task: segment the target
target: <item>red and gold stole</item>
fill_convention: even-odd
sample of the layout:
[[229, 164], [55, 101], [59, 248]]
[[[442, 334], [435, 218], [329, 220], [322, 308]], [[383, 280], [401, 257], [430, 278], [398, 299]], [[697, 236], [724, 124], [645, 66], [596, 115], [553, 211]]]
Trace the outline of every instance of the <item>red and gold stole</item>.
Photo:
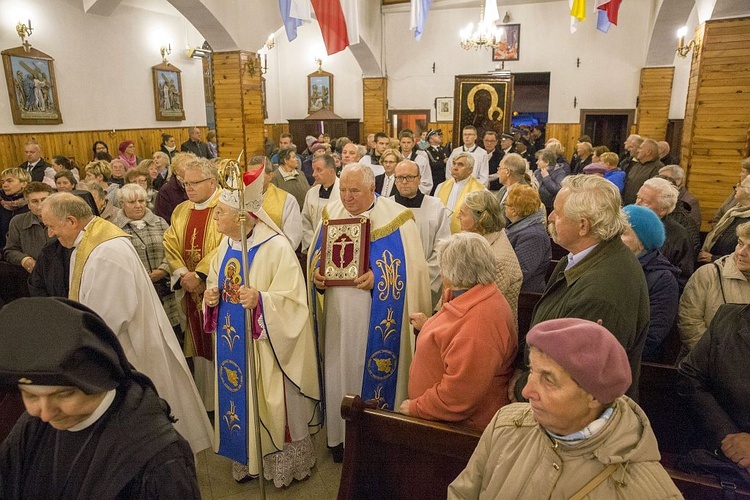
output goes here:
[[[191, 209], [185, 229], [183, 252], [183, 259], [189, 271], [194, 271], [204, 256], [204, 239], [212, 212], [211, 207], [201, 210]], [[186, 315], [196, 355], [210, 360], [213, 359], [213, 350], [211, 336], [203, 331], [203, 318], [201, 294], [185, 292]]]

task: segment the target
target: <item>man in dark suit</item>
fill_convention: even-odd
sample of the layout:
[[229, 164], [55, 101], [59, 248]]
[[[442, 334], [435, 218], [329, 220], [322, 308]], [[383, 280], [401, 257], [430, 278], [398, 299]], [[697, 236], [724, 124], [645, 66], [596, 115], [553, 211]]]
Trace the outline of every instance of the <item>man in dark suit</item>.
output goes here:
[[199, 157], [205, 158], [209, 158], [208, 147], [206, 143], [201, 141], [201, 129], [194, 127], [189, 130], [189, 140], [185, 142], [181, 145], [181, 152], [190, 152]]
[[42, 182], [44, 178], [44, 174], [46, 169], [52, 166], [41, 157], [42, 150], [38, 143], [30, 141], [25, 144], [24, 149], [26, 160], [19, 165], [19, 167], [27, 170], [31, 176], [33, 181]]

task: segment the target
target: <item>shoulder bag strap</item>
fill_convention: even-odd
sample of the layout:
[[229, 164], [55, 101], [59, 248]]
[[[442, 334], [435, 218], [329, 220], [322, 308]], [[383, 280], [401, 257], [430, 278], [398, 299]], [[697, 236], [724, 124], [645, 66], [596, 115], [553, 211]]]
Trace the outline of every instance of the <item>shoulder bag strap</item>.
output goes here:
[[720, 288], [722, 296], [722, 300], [725, 305], [727, 303], [723, 286], [723, 282], [721, 270], [720, 266], [715, 262], [713, 262], [713, 266], [715, 267], [718, 277], [718, 281]]
[[576, 493], [569, 500], [581, 500], [598, 486], [611, 475], [612, 475], [617, 468], [621, 464], [611, 464], [607, 467], [585, 485]]

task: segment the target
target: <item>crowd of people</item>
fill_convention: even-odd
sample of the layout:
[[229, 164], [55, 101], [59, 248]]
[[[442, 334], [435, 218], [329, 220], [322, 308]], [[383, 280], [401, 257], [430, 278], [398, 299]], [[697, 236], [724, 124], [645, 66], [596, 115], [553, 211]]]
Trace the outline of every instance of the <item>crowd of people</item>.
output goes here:
[[[750, 472], [750, 398], [739, 367], [750, 352], [746, 307], [750, 294], [750, 158], [742, 162], [740, 180], [701, 244], [699, 202], [685, 187], [685, 171], [670, 158], [668, 144], [631, 134], [620, 156], [582, 136], [569, 160], [561, 143], [538, 127], [502, 133], [487, 129], [480, 138], [472, 125], [462, 129], [462, 145], [444, 145], [441, 130], [369, 134], [365, 145], [323, 134], [306, 137], [300, 149], [286, 132], [276, 144], [266, 137], [264, 154], [250, 157], [241, 176], [227, 176], [232, 162], [219, 156], [214, 132], [205, 143], [195, 127], [178, 153], [175, 138], [167, 134], [148, 160], [137, 157], [134, 141], [122, 141], [114, 158], [103, 141], [93, 143], [91, 160], [82, 168], [62, 155], [45, 162], [39, 144], [27, 142], [23, 164], [3, 170], [0, 215], [1, 274], [5, 284], [0, 296], [0, 384], [19, 386], [27, 412], [0, 448], [0, 495], [98, 492], [95, 477], [71, 484], [99, 454], [86, 446], [90, 439], [114, 453], [131, 443], [118, 443], [114, 414], [145, 422], [143, 436], [152, 436], [149, 454], [170, 462], [177, 481], [168, 487], [190, 498], [196, 492], [193, 455], [211, 446], [233, 460], [233, 479], [244, 482], [262, 473], [279, 488], [310, 475], [316, 456], [310, 435], [323, 427], [334, 462], [343, 461], [346, 435], [338, 409], [345, 394], [359, 394], [378, 408], [485, 431], [473, 458], [449, 489], [450, 498], [475, 498], [480, 495], [569, 497], [588, 487], [606, 499], [618, 483], [633, 497], [678, 498], [679, 492], [659, 464], [658, 444], [637, 401], [642, 360], [677, 365], [683, 378], [680, 393], [706, 412], [695, 423], [705, 429], [707, 449], [719, 449], [742, 474]], [[136, 461], [118, 484], [126, 492], [163, 489], [153, 462]], [[341, 223], [367, 220], [362, 240], [338, 240], [339, 265], [326, 239]], [[44, 455], [19, 465], [19, 451], [63, 440], [64, 471]], [[519, 298], [524, 293], [537, 297], [529, 332], [519, 332]], [[330, 273], [343, 272], [345, 255], [361, 267], [351, 280], [337, 283]], [[24, 323], [29, 316], [46, 317], [47, 328]], [[32, 360], [35, 347], [50, 344], [42, 360]], [[47, 472], [55, 481], [28, 488]], [[13, 335], [22, 323], [30, 345]], [[262, 464], [255, 455], [256, 435], [260, 437]], [[556, 474], [542, 473], [540, 464], [549, 464]], [[50, 332], [66, 338], [64, 342], [49, 341]], [[256, 416], [250, 403], [255, 395], [260, 402]]]

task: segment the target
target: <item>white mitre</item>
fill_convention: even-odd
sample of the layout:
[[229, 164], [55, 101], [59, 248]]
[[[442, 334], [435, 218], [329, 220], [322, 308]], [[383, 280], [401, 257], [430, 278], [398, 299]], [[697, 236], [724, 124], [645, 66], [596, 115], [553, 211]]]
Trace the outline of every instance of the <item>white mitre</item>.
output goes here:
[[[244, 190], [243, 195], [243, 200], [245, 210], [256, 218], [262, 221], [273, 230], [281, 235], [283, 233], [262, 208], [264, 177], [264, 168], [262, 165], [260, 168], [244, 172], [243, 177]], [[240, 193], [236, 186], [236, 177], [227, 181], [228, 186], [223, 188], [219, 197], [220, 202], [235, 209], [240, 210]]]

